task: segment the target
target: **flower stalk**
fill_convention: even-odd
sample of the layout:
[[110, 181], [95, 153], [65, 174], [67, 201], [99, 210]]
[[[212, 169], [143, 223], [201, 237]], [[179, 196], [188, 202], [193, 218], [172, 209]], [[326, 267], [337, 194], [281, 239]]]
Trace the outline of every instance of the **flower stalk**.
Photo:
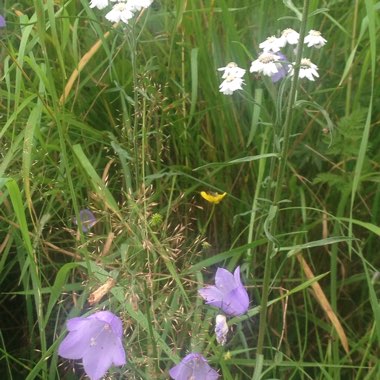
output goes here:
[[[280, 162], [276, 180], [275, 192], [274, 193], [272, 207], [275, 213], [269, 227], [269, 233], [275, 237], [277, 226], [277, 208], [282, 196], [282, 191], [286, 170], [292, 124], [298, 84], [302, 54], [307, 23], [310, 0], [304, 0], [303, 10], [301, 23], [299, 43], [297, 48], [296, 61], [294, 67], [294, 72], [291, 85], [289, 98], [283, 130], [283, 142], [280, 155]], [[263, 290], [261, 302], [259, 331], [258, 335], [257, 352], [257, 361], [262, 357], [264, 344], [264, 338], [267, 325], [266, 316], [267, 318], [267, 308], [270, 284], [271, 266], [271, 258], [275, 248], [275, 242], [270, 240], [268, 243], [265, 261], [265, 265], [263, 283]]]

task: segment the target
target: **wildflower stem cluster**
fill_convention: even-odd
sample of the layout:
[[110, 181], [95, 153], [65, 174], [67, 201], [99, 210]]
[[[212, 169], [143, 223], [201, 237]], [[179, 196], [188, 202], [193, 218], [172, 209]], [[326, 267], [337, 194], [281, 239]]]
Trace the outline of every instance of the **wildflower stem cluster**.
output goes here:
[[[286, 169], [289, 146], [293, 116], [294, 106], [296, 100], [297, 88], [305, 34], [306, 30], [310, 0], [304, 0], [303, 10], [301, 23], [299, 43], [297, 49], [296, 61], [294, 67], [294, 72], [293, 79], [290, 90], [289, 101], [287, 107], [283, 131], [283, 140], [280, 158], [280, 163], [275, 185], [275, 190], [273, 198], [273, 205], [276, 213], [270, 225], [270, 232], [273, 237], [276, 233], [276, 219], [278, 205], [281, 198]], [[260, 320], [257, 349], [257, 358], [262, 355], [263, 351], [264, 339], [267, 323], [266, 319], [267, 315], [267, 308], [270, 282], [271, 268], [271, 257], [275, 250], [275, 243], [270, 240], [267, 247], [263, 283], [263, 290], [261, 302]]]

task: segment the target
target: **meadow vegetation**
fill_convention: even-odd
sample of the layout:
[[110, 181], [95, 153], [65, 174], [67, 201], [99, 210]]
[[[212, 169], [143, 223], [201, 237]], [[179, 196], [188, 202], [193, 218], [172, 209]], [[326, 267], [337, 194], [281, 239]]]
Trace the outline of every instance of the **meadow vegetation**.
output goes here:
[[[380, 190], [379, 77], [377, 73], [380, 3], [373, 0], [155, 0], [150, 7], [140, 11], [127, 23], [113, 24], [104, 17], [107, 11], [89, 7], [89, 0], [4, 0], [0, 8], [7, 25], [0, 29], [0, 365], [2, 379], [80, 379], [84, 374], [80, 361], [66, 360], [57, 355], [59, 344], [66, 335], [66, 320], [107, 309], [121, 318], [127, 364], [109, 369], [105, 379], [169, 379], [169, 370], [191, 352], [201, 353], [222, 379], [380, 379], [380, 303]], [[308, 50], [309, 57], [318, 67], [319, 78], [293, 80], [289, 76], [274, 84], [267, 76], [249, 72], [250, 64], [260, 55], [259, 43], [289, 27], [299, 31], [303, 27], [320, 31], [328, 43], [320, 49]], [[213, 283], [217, 267], [233, 272], [238, 266], [250, 300], [248, 313], [228, 318], [229, 332], [225, 346], [217, 343], [214, 330], [218, 310], [205, 304], [197, 290]], [[242, 88], [229, 96], [219, 92], [222, 74], [218, 69], [232, 61], [247, 70]], [[228, 193], [217, 205], [204, 199], [200, 192]], [[85, 221], [80, 210], [90, 210], [96, 221]], [[308, 7], [305, 22], [301, 22], [305, 3]]]

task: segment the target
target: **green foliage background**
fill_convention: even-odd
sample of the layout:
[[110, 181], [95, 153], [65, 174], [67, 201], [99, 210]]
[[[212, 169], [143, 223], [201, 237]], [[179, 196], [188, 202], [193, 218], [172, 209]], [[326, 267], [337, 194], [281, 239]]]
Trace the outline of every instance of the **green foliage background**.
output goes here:
[[[157, 1], [127, 26], [112, 27], [100, 10], [90, 9], [88, 1], [39, 0], [12, 2], [5, 0], [0, 10], [6, 17], [7, 27], [1, 30], [0, 103], [0, 287], [0, 363], [6, 379], [78, 379], [82, 373], [79, 365], [59, 359], [56, 354], [66, 319], [103, 307], [120, 315], [124, 323], [128, 366], [111, 370], [110, 379], [166, 379], [168, 369], [189, 351], [201, 351], [225, 379], [380, 379], [379, 352], [380, 327], [379, 290], [380, 183], [379, 168], [380, 157], [378, 60], [379, 3], [371, 0], [311, 0], [308, 29], [320, 30], [329, 43], [322, 49], [312, 51], [311, 59], [319, 68], [320, 78], [313, 82], [301, 81], [293, 121], [285, 185], [275, 183], [283, 121], [291, 80], [275, 85], [266, 79], [246, 74], [244, 90], [229, 97], [217, 92], [222, 77], [216, 69], [233, 60], [246, 70], [257, 57], [259, 42], [287, 27], [299, 29], [303, 1], [205, 0]], [[196, 292], [204, 283], [211, 283], [217, 266], [232, 270], [239, 264], [252, 301], [248, 315], [235, 324], [227, 347], [217, 347], [213, 331], [215, 311], [203, 305]], [[266, 246], [272, 239], [279, 249], [272, 259], [271, 292], [262, 371], [258, 369], [255, 357]], [[345, 352], [334, 328], [316, 297], [296, 254], [300, 254], [310, 266], [348, 338], [349, 352]], [[271, 197], [275, 186], [283, 186], [276, 237], [269, 235]], [[99, 221], [89, 234], [82, 233], [72, 220], [84, 207], [92, 210]], [[88, 304], [88, 296], [111, 277], [116, 284], [95, 307]], [[229, 193], [216, 207], [205, 203], [198, 193], [203, 190]], [[86, 53], [89, 58], [66, 97], [61, 98], [70, 76]], [[94, 54], [90, 50], [98, 40], [101, 46]]]

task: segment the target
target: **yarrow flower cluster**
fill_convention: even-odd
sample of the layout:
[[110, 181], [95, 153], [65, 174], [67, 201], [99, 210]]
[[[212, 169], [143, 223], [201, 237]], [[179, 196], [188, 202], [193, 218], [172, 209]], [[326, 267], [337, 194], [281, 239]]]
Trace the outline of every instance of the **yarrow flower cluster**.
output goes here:
[[238, 67], [238, 66], [235, 62], [231, 62], [226, 66], [218, 69], [218, 71], [224, 71], [222, 77], [224, 80], [219, 87], [219, 91], [226, 95], [232, 95], [234, 91], [241, 89], [244, 82], [242, 78], [247, 70]]
[[320, 31], [310, 30], [308, 34], [305, 38], [304, 40], [305, 44], [307, 44], [308, 47], [320, 48], [324, 46], [326, 44], [327, 40], [322, 37]]
[[263, 52], [256, 60], [251, 63], [250, 72], [256, 72], [264, 74], [262, 75], [270, 76], [273, 82], [277, 82], [281, 79], [287, 74], [288, 66], [286, 62], [287, 60], [283, 54], [279, 52], [276, 54], [272, 52]]
[[84, 369], [86, 373], [91, 380], [97, 380], [101, 379], [112, 365], [118, 366], [122, 366], [126, 364], [126, 356], [122, 341], [123, 330], [120, 318], [108, 311], [99, 311], [87, 317], [78, 317], [67, 320], [67, 329], [69, 333], [61, 343], [58, 350], [58, 354], [62, 357], [68, 359], [82, 359]]
[[[306, 78], [312, 81], [314, 81], [314, 77], [319, 77], [319, 75], [317, 71], [318, 67], [309, 60], [311, 59], [303, 58], [300, 63], [300, 67], [299, 76], [301, 78]], [[292, 67], [289, 75], [293, 75], [294, 71], [294, 68]]]
[[[290, 63], [285, 55], [280, 51], [288, 45], [298, 45], [300, 36], [299, 33], [291, 28], [283, 30], [280, 37], [271, 36], [258, 45], [262, 50], [257, 59], [251, 63], [250, 72], [259, 74], [270, 77], [273, 83], [278, 82], [287, 75], [294, 76], [294, 68], [295, 62]], [[235, 91], [241, 89], [244, 82], [243, 77], [245, 70], [241, 68], [235, 63], [231, 61], [226, 67], [218, 68], [218, 71], [225, 71], [222, 77], [224, 80], [219, 87], [219, 91], [226, 95], [230, 95]], [[318, 71], [318, 67], [307, 58], [302, 58], [300, 69], [299, 77], [308, 79], [314, 81], [316, 77], [319, 77]], [[304, 38], [304, 42], [307, 47], [320, 48], [326, 44], [327, 40], [323, 38], [320, 32], [315, 30], [310, 30], [307, 36]]]
[[147, 8], [152, 4], [153, 0], [91, 0], [90, 7], [93, 8], [103, 9], [110, 5], [111, 3], [115, 3], [110, 11], [105, 15], [106, 19], [112, 22], [121, 22], [127, 23], [134, 16], [134, 12]]

